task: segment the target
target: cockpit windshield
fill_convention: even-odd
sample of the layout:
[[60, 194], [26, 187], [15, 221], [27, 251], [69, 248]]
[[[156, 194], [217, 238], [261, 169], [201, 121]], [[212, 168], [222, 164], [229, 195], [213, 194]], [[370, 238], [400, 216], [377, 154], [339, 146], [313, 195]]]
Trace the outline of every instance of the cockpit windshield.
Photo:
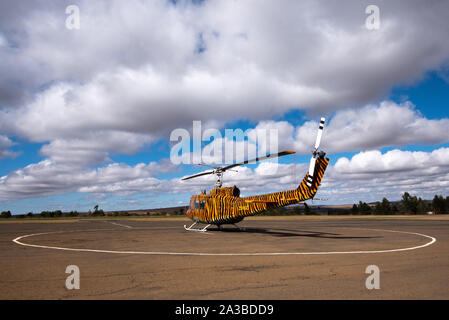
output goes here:
[[205, 202], [207, 201], [195, 199], [192, 199], [190, 203], [190, 209], [201, 209], [201, 210], [205, 209]]

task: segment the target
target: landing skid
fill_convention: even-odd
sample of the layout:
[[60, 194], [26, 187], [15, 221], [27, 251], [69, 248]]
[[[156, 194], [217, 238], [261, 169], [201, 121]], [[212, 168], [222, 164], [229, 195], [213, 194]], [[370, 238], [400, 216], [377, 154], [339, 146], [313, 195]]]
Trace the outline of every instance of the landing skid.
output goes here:
[[209, 224], [203, 228], [198, 229], [192, 228], [199, 222], [194, 222], [191, 226], [187, 227], [186, 226], [185, 224], [184, 227], [187, 232], [188, 231], [202, 232], [206, 232], [208, 227], [211, 225]]
[[[188, 227], [185, 225], [184, 224], [184, 229], [187, 231], [202, 232], [206, 232], [208, 227], [212, 224], [209, 224], [202, 228], [195, 228], [193, 227], [199, 223], [197, 221]], [[232, 224], [234, 227], [240, 231], [246, 231], [246, 229], [238, 226], [239, 225], [233, 224]], [[223, 225], [217, 225], [219, 230], [224, 230], [222, 226]]]

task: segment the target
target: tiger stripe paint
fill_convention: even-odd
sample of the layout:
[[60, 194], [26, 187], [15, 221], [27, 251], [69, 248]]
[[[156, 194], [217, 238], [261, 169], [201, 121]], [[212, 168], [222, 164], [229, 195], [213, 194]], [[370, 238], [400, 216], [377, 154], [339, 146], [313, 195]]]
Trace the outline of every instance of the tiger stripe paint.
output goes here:
[[258, 214], [269, 209], [286, 206], [304, 201], [313, 198], [317, 191], [329, 162], [329, 159], [322, 156], [318, 156], [316, 163], [311, 186], [306, 185], [310, 174], [306, 175], [297, 189], [246, 197], [239, 197], [240, 191], [236, 186], [224, 188], [216, 188], [211, 190], [210, 194], [203, 194], [192, 196], [189, 209], [186, 214], [191, 219], [198, 222], [217, 225], [241, 222], [245, 217]]

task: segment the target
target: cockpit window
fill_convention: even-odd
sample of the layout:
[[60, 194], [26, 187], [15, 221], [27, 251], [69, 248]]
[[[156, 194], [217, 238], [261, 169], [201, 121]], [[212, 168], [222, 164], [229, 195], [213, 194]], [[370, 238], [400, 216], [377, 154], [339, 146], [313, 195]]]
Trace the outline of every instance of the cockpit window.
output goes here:
[[193, 199], [190, 204], [190, 208], [193, 209], [205, 209], [205, 201], [201, 201], [196, 199]]

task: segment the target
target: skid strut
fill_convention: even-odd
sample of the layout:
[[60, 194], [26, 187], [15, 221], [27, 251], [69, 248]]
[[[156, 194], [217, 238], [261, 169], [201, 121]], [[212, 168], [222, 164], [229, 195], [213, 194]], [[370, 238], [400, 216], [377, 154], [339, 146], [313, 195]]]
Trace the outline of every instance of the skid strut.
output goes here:
[[233, 224], [234, 228], [235, 227], [240, 231], [245, 231], [246, 229], [242, 227], [237, 226], [239, 225]]
[[187, 232], [188, 231], [202, 232], [206, 232], [208, 227], [211, 225], [209, 224], [203, 228], [197, 229], [193, 228], [198, 222], [195, 221], [191, 226], [187, 227], [186, 226], [185, 224], [184, 227]]

